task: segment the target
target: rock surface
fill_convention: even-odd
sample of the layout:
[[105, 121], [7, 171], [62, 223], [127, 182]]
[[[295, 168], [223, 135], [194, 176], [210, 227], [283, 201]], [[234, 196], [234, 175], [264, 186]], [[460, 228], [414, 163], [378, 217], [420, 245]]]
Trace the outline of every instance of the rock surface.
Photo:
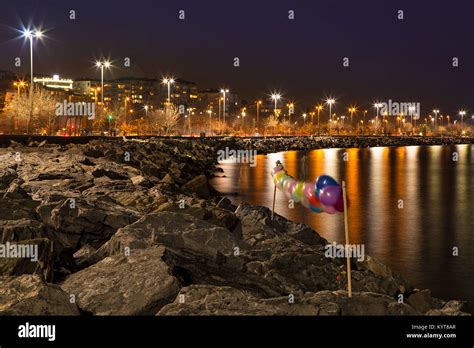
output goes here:
[[[290, 221], [276, 214], [272, 221], [269, 208], [240, 204], [237, 208], [208, 185], [208, 179], [214, 173], [218, 150], [226, 146], [237, 148], [257, 148], [260, 152], [307, 147], [352, 145], [355, 140], [344, 138], [302, 138], [297, 141], [286, 138], [272, 141], [228, 138], [199, 141], [173, 139], [127, 140], [92, 140], [85, 144], [54, 145], [46, 143], [33, 147], [12, 144], [10, 148], [0, 148], [0, 243], [34, 240], [42, 246], [38, 263], [27, 263], [25, 259], [0, 261], [0, 314], [129, 315], [429, 315], [468, 315], [471, 311], [470, 304], [460, 301], [443, 301], [432, 297], [428, 290], [416, 290], [398, 274], [369, 256], [362, 262], [351, 260], [354, 297], [349, 299], [345, 291], [345, 259], [325, 257], [324, 249], [327, 242], [308, 226]], [[361, 146], [380, 144], [380, 138], [363, 140]], [[405, 303], [397, 302], [400, 294], [406, 299]], [[76, 299], [75, 305], [69, 302], [71, 294]]]
[[0, 315], [29, 315], [33, 316], [42, 315], [80, 315], [79, 311], [75, 304], [71, 303], [69, 296], [56, 285], [44, 283], [38, 275], [22, 275], [17, 277], [0, 277]]

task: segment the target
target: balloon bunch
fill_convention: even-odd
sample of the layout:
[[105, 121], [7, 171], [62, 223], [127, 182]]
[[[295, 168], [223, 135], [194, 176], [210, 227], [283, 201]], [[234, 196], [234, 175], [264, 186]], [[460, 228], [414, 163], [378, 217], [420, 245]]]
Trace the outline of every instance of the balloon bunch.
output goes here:
[[282, 166], [281, 162], [277, 161], [277, 165], [273, 169], [271, 173], [274, 183], [278, 189], [283, 190], [287, 197], [295, 202], [299, 202], [304, 206], [311, 209], [313, 212], [320, 213], [325, 212], [329, 214], [333, 214], [344, 211], [344, 206], [342, 188], [332, 177], [325, 175], [319, 176], [315, 182], [310, 182], [298, 181], [294, 178], [288, 175]]

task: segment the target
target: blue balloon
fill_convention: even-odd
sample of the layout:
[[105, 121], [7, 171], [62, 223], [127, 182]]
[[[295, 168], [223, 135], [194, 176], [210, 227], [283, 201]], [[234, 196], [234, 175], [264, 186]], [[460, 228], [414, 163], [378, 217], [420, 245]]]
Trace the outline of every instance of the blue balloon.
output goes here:
[[315, 207], [310, 204], [309, 206], [312, 211], [316, 213], [321, 213], [324, 211], [321, 208], [317, 207]]
[[318, 196], [320, 190], [325, 187], [328, 186], [338, 186], [338, 184], [332, 177], [325, 175], [321, 175], [323, 176], [319, 176], [316, 181], [316, 187], [315, 192]]

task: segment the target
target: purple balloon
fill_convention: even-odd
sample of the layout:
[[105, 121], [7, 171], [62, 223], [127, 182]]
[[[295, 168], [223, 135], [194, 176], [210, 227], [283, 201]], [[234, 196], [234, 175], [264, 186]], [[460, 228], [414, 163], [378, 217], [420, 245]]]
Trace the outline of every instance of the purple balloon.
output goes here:
[[337, 203], [339, 198], [341, 195], [342, 191], [340, 186], [327, 186], [323, 188], [322, 188], [319, 193], [319, 199], [323, 205], [328, 206], [333, 206]]
[[315, 191], [318, 190], [320, 190], [325, 187], [330, 186], [339, 186], [337, 182], [330, 176], [324, 175], [317, 177]]

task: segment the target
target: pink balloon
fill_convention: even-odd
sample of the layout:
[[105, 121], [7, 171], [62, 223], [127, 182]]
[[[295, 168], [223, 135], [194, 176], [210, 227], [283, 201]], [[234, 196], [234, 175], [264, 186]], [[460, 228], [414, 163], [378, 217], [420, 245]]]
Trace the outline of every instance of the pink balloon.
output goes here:
[[306, 182], [303, 187], [303, 196], [309, 201], [314, 194], [314, 183]]
[[294, 178], [290, 178], [285, 182], [285, 186], [284, 189], [285, 193], [288, 198], [291, 198], [293, 191], [294, 187], [296, 186], [297, 182]]
[[272, 176], [273, 176], [277, 173], [283, 170], [283, 168], [281, 167], [276, 167], [274, 168], [273, 168], [271, 172]]

